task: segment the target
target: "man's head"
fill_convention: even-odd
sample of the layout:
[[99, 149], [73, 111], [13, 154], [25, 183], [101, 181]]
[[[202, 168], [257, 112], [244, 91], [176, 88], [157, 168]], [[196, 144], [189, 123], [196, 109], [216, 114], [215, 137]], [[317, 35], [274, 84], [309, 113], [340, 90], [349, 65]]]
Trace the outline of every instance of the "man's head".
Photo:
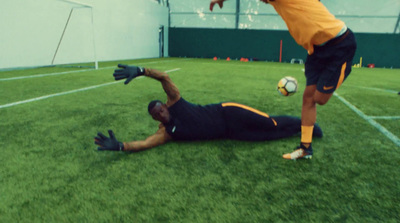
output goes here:
[[170, 120], [170, 114], [166, 105], [167, 104], [163, 104], [160, 100], [154, 100], [150, 102], [148, 106], [148, 111], [150, 115], [151, 115], [153, 119], [159, 121], [163, 123], [168, 123]]

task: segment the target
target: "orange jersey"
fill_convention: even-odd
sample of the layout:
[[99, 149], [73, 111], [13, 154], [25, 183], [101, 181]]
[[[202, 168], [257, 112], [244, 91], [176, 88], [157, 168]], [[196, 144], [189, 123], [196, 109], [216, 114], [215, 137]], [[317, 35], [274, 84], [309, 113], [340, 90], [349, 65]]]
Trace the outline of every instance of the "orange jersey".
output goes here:
[[285, 22], [290, 33], [297, 43], [305, 48], [310, 56], [314, 51], [314, 45], [319, 45], [324, 43], [337, 36], [345, 26], [344, 22], [335, 18], [321, 2], [317, 0], [263, 0], [263, 1], [272, 5]]

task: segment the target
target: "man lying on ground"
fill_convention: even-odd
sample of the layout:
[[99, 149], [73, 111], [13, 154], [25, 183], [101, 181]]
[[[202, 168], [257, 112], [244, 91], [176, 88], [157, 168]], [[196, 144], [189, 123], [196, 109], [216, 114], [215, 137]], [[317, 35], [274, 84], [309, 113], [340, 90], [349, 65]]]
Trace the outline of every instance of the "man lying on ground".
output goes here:
[[[153, 69], [134, 66], [118, 65], [120, 69], [116, 69], [113, 75], [116, 80], [126, 79], [125, 84], [127, 84], [133, 79], [139, 76], [143, 75], [160, 81], [164, 90], [167, 95], [167, 102], [164, 103], [159, 100], [153, 100], [148, 105], [148, 111], [153, 119], [160, 122], [158, 131], [144, 140], [125, 142], [118, 141], [111, 130], [108, 130], [110, 138], [99, 132], [95, 140], [99, 150], [128, 151], [139, 151], [152, 148], [166, 143], [172, 140], [184, 140], [188, 141], [195, 140], [202, 140], [225, 139], [248, 141], [263, 141], [279, 139], [301, 134], [301, 118], [290, 116], [272, 116], [248, 106], [233, 102], [225, 102], [216, 104], [200, 105], [191, 103], [182, 98], [178, 89], [167, 73]], [[315, 123], [314, 132], [314, 137], [322, 137], [323, 133], [319, 126]]]

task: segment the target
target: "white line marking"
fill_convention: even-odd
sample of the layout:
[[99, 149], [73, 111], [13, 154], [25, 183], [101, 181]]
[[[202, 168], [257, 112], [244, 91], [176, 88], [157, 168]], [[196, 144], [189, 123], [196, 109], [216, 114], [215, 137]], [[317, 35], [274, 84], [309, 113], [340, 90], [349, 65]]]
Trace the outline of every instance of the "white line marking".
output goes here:
[[334, 95], [352, 110], [369, 123], [376, 128], [387, 137], [392, 141], [398, 146], [400, 147], [400, 139], [389, 131], [384, 127], [365, 114], [349, 102], [335, 92]]
[[[115, 81], [102, 84], [98, 85], [91, 86], [83, 88], [68, 91], [52, 94], [43, 96], [25, 100], [2, 105], [0, 105], [0, 109], [13, 106], [31, 102], [37, 101], [53, 97], [69, 94], [79, 92], [93, 89], [101, 87], [118, 83], [121, 83], [123, 80], [119, 81]], [[180, 70], [180, 68], [176, 68], [171, 70], [165, 71], [166, 73], [173, 72], [179, 70]], [[137, 77], [140, 78], [142, 77]]]
[[[20, 79], [33, 78], [49, 76], [61, 75], [63, 74], [76, 73], [90, 71], [97, 71], [93, 69], [83, 69], [85, 70], [80, 70], [70, 71], [60, 72], [43, 74], [39, 74], [26, 76], [22, 76], [7, 78], [0, 78], [0, 82], [1, 81], [17, 80]], [[155, 61], [144, 63], [139, 63], [140, 65], [145, 64], [149, 64], [165, 62], [169, 62], [178, 61], [176, 60], [165, 60], [163, 61]], [[97, 70], [102, 70], [106, 69], [117, 68], [116, 66], [111, 66], [107, 67], [100, 68]], [[192, 60], [190, 59], [184, 59], [180, 61], [188, 60]]]
[[77, 92], [88, 90], [100, 87], [118, 83], [122, 81], [117, 81], [119, 82], [109, 82], [104, 84], [96, 85], [84, 88], [63, 92], [47, 95], [35, 98], [25, 100], [11, 103], [8, 104], [0, 105], [0, 109], [17, 105], [31, 102], [49, 98], [53, 97], [58, 96], [64, 95]]
[[391, 120], [400, 119], [400, 116], [367, 116], [368, 118], [373, 119], [382, 119]]
[[344, 86], [359, 88], [371, 90], [386, 92], [398, 94], [398, 91], [388, 89], [374, 88], [370, 87], [356, 86], [352, 86], [346, 85]]
[[[89, 71], [91, 70], [87, 69], [85, 70], [69, 71], [63, 72], [51, 73], [45, 74], [41, 74], [25, 76], [21, 76], [9, 78], [4, 78], [0, 79], [0, 81], [5, 81], [21, 79], [33, 78], [40, 77], [48, 76], [59, 75], [73, 73], [75, 73]], [[99, 70], [102, 69], [107, 69], [105, 68], [99, 68]], [[90, 71], [94, 71], [95, 70], [93, 70]]]

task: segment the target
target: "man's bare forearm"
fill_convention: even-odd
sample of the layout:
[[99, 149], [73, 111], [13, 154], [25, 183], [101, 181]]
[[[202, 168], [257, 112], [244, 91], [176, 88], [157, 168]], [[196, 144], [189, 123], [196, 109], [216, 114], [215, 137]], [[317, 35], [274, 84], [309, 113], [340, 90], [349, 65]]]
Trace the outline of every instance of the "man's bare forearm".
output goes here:
[[124, 142], [124, 151], [133, 151], [131, 152], [137, 151], [141, 151], [146, 149], [150, 149], [152, 147], [147, 146], [145, 141], [134, 141], [130, 142]]
[[155, 69], [149, 68], [145, 68], [145, 76], [147, 76], [157, 80], [161, 81], [167, 77], [169, 75], [165, 72], [163, 72]]
[[134, 141], [128, 142], [124, 142], [124, 151], [141, 151], [143, 150], [152, 148], [166, 143], [170, 140], [172, 139], [168, 134], [165, 129], [165, 127], [161, 127], [155, 134], [150, 136], [144, 140]]
[[175, 102], [180, 99], [180, 94], [178, 89], [169, 76], [166, 72], [162, 72], [158, 70], [149, 68], [145, 68], [145, 76], [150, 77], [157, 80], [161, 82], [162, 85], [164, 90], [167, 95], [170, 102]]

